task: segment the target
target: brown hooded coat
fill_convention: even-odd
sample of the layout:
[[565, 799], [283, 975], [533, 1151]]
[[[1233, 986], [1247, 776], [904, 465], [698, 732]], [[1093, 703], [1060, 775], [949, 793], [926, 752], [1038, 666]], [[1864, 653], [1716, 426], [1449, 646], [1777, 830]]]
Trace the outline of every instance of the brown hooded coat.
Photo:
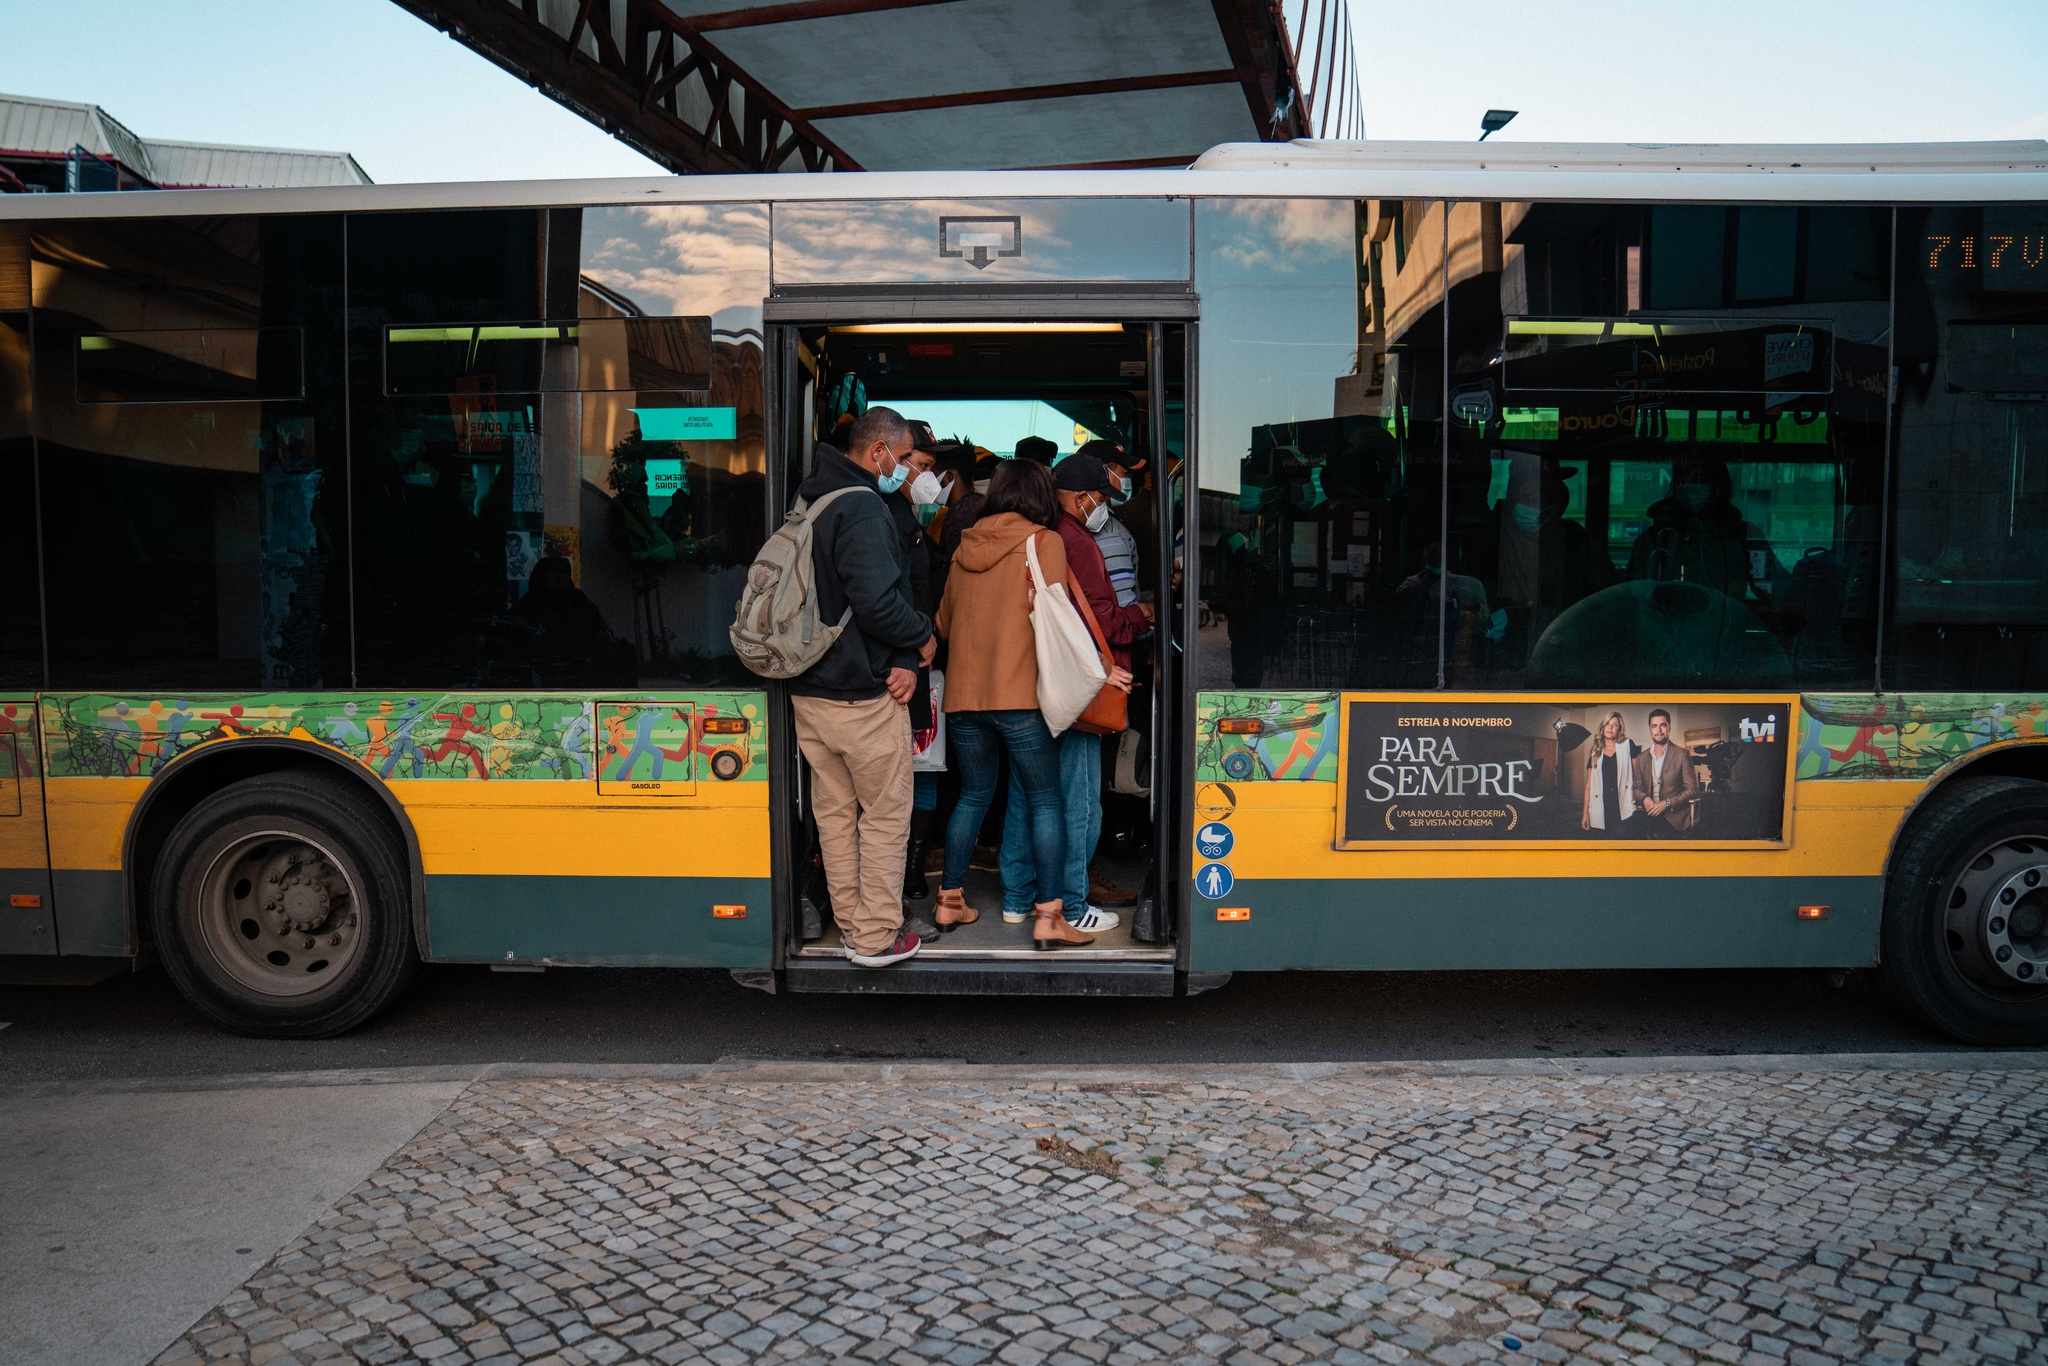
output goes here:
[[943, 708], [946, 712], [1038, 709], [1035, 637], [1030, 623], [1029, 570], [1024, 547], [1027, 537], [1037, 533], [1039, 566], [1048, 584], [1063, 583], [1071, 600], [1078, 595], [1060, 536], [1016, 513], [1005, 513], [979, 520], [961, 536], [937, 619], [937, 631], [949, 643]]

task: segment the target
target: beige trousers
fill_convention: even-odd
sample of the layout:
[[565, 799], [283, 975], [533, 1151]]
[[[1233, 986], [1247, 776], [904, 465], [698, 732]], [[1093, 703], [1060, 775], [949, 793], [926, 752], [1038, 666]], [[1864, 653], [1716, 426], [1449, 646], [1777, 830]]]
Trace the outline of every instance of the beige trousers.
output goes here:
[[818, 828], [827, 883], [843, 942], [861, 954], [879, 953], [894, 941], [902, 925], [901, 901], [913, 798], [912, 743], [908, 708], [887, 695], [859, 703], [799, 696], [791, 698], [800, 748], [812, 771], [811, 802]]

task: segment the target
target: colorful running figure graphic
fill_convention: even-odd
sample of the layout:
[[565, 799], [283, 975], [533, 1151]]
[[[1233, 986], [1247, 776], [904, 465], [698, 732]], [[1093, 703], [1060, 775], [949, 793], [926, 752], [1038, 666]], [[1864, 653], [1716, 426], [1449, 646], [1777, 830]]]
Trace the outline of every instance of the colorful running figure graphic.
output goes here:
[[1882, 723], [1887, 711], [1883, 703], [1874, 704], [1871, 714], [1857, 729], [1848, 746], [1840, 750], [1829, 748], [1829, 752], [1837, 763], [1845, 765], [1858, 755], [1867, 754], [1875, 760], [1879, 771], [1888, 776], [1892, 773], [1892, 763], [1889, 754], [1875, 742], [1882, 736], [1895, 736], [1899, 733], [1896, 725]]
[[1336, 750], [1337, 727], [1328, 723], [1330, 718], [1326, 715], [1319, 718], [1315, 725], [1291, 731], [1291, 741], [1286, 755], [1276, 764], [1272, 763], [1269, 753], [1265, 755], [1270, 777], [1275, 781], [1285, 779], [1297, 760], [1305, 760], [1299, 772], [1294, 775], [1297, 781], [1311, 781], [1322, 761]]
[[487, 780], [490, 775], [482, 753], [464, 738], [472, 734], [483, 736], [489, 732], [478, 722], [474, 705], [465, 702], [457, 714], [433, 713], [433, 719], [446, 722], [447, 726], [440, 744], [427, 754], [428, 761], [438, 764], [456, 752], [470, 761], [479, 780]]
[[[384, 765], [378, 770], [380, 777], [391, 778], [400, 760], [408, 757], [411, 762], [411, 777], [417, 778], [423, 775], [426, 763], [425, 757], [413, 735], [414, 730], [426, 715], [418, 698], [407, 698], [405, 713], [385, 732], [384, 743], [388, 750]], [[391, 703], [382, 703], [382, 709], [388, 714]]]
[[663, 709], [652, 705], [638, 707], [633, 716], [634, 734], [632, 745], [610, 775], [613, 780], [624, 780], [631, 774], [640, 757], [644, 754], [650, 758], [652, 770], [648, 777], [657, 781], [662, 778], [664, 751], [654, 743], [654, 732], [663, 719]]
[[[1810, 713], [1801, 713], [1795, 771], [1797, 777], [1806, 778], [1824, 776], [1830, 769], [1830, 757], [1824, 743], [1824, 725]], [[1811, 758], [1814, 766], [1809, 770], [1806, 763]]]
[[[591, 777], [591, 763], [588, 757], [592, 735], [591, 704], [585, 703], [562, 729], [560, 737], [561, 755], [576, 766], [577, 772], [572, 776], [583, 780]], [[560, 775], [567, 779], [571, 775], [565, 771]]]

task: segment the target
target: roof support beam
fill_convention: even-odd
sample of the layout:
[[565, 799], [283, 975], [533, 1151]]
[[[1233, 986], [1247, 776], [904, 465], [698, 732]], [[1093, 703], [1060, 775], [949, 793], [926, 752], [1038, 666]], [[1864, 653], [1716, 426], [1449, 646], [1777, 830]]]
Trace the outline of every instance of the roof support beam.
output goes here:
[[794, 112], [808, 121], [1047, 99], [1176, 88], [1227, 83], [1238, 80], [1235, 70], [1225, 69], [1034, 86], [999, 90], [971, 91], [953, 94], [802, 108]]
[[[857, 164], [733, 64], [657, 0], [581, 0], [567, 33], [547, 27], [536, 0], [522, 0], [518, 9], [502, 0], [393, 0], [400, 5], [677, 174], [771, 172], [796, 152], [807, 169], [859, 169]], [[681, 111], [713, 107], [701, 126]], [[693, 80], [702, 87], [702, 99], [685, 100]], [[597, 52], [594, 60], [581, 46], [587, 31]], [[621, 20], [627, 37], [623, 52], [618, 39]], [[768, 118], [776, 119], [773, 137], [765, 135]], [[674, 50], [680, 43], [688, 55], [677, 61]], [[660, 51], [660, 61], [650, 61], [650, 45]], [[735, 117], [734, 98], [744, 109]]]

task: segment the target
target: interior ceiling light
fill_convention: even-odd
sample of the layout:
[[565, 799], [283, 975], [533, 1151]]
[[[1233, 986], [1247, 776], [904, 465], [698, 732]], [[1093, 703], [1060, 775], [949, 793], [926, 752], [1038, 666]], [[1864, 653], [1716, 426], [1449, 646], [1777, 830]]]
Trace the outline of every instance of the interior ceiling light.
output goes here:
[[1122, 333], [1125, 325], [1118, 323], [1045, 322], [1025, 323], [935, 323], [884, 323], [835, 326], [829, 329], [834, 334], [903, 334], [1043, 332], [1062, 333]]

